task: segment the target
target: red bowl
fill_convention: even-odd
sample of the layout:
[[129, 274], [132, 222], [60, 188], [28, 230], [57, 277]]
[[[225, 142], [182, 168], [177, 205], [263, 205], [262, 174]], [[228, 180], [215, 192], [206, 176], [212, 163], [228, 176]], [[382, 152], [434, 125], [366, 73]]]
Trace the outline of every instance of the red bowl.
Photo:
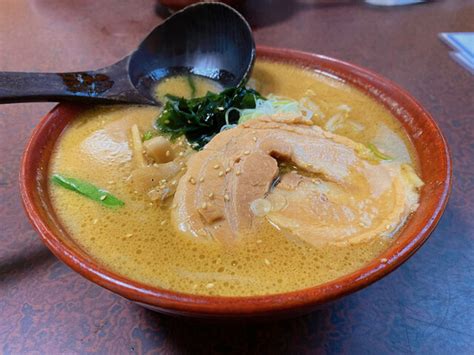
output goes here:
[[406, 261], [426, 240], [436, 225], [446, 206], [451, 187], [452, 166], [446, 142], [432, 117], [420, 104], [405, 91], [392, 82], [363, 68], [333, 58], [291, 50], [257, 47], [257, 57], [289, 62], [338, 77], [385, 105], [402, 124], [412, 141], [420, 159], [421, 175], [425, 183], [421, 191], [420, 206], [399, 233], [392, 246], [376, 259], [357, 271], [324, 284], [291, 292], [271, 295], [246, 297], [227, 297], [192, 295], [150, 286], [115, 273], [96, 261], [77, 245], [58, 220], [47, 192], [49, 162], [54, 144], [64, 129], [85, 107], [69, 104], [59, 104], [42, 119], [34, 131], [23, 155], [20, 176], [21, 195], [26, 213], [46, 245], [60, 260], [91, 281], [137, 303], [162, 313], [205, 318], [249, 318], [296, 315], [311, 311], [319, 306], [365, 287], [383, 277]]

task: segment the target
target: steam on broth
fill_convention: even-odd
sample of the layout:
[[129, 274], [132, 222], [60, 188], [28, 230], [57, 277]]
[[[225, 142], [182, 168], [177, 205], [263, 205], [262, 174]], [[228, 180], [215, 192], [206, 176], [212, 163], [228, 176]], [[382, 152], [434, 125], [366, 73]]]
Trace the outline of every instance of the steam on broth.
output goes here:
[[[98, 261], [116, 272], [149, 285], [196, 294], [232, 296], [256, 295], [285, 292], [321, 284], [357, 270], [389, 247], [396, 237], [395, 233], [417, 206], [418, 190], [422, 183], [416, 175], [417, 163], [413, 148], [401, 126], [382, 105], [342, 81], [289, 64], [257, 60], [249, 85], [256, 90], [229, 93], [239, 105], [238, 114], [231, 107], [220, 113], [217, 105], [214, 120], [221, 120], [203, 147], [189, 143], [195, 137], [190, 130], [181, 132], [173, 140], [156, 129], [157, 117], [165, 117], [159, 108], [151, 107], [97, 107], [85, 112], [67, 127], [55, 148], [49, 174], [57, 174], [87, 182], [97, 188], [99, 199], [93, 200], [52, 183], [49, 190], [56, 211], [63, 225], [78, 244]], [[178, 77], [168, 79], [156, 87], [158, 97], [168, 95], [201, 98], [209, 91], [218, 93], [221, 89], [201, 78]], [[334, 167], [347, 168], [347, 172], [317, 165], [327, 156], [301, 155], [310, 143], [320, 144], [328, 154], [334, 154]], [[122, 206], [107, 206], [101, 203], [101, 190], [124, 202]], [[347, 227], [331, 234], [326, 227], [337, 224]], [[298, 211], [294, 200], [301, 202], [300, 195], [309, 206]], [[243, 99], [253, 96], [254, 108], [249, 108]], [[218, 99], [214, 96], [203, 102], [208, 105]], [[397, 216], [390, 215], [395, 205], [399, 207]], [[378, 193], [366, 188], [369, 180]], [[333, 204], [322, 210], [317, 207], [325, 203]], [[243, 180], [248, 172], [253, 179]], [[325, 217], [323, 211], [334, 211]]]

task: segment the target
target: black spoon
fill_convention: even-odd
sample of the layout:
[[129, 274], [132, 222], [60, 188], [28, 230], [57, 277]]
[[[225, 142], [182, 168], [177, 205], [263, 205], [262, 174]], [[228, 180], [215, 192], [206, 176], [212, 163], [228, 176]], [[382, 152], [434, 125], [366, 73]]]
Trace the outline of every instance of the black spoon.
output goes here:
[[255, 45], [250, 27], [243, 17], [229, 6], [219, 3], [199, 3], [187, 7], [170, 17], [151, 32], [135, 51], [112, 66], [88, 72], [56, 73], [36, 73], [0, 72], [0, 103], [10, 103], [44, 101], [69, 101], [93, 103], [113, 103], [160, 104], [153, 95], [152, 90], [157, 81], [175, 74], [192, 74], [206, 77], [216, 81], [224, 88], [236, 86], [245, 81], [249, 75], [255, 59]]

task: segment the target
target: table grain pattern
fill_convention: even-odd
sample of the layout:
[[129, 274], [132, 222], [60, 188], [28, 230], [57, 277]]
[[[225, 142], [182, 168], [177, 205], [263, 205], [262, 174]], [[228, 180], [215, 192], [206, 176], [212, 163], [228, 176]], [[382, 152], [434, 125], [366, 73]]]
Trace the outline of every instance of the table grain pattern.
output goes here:
[[[21, 206], [17, 181], [21, 154], [35, 124], [54, 105], [49, 103], [2, 105], [0, 111], [0, 353], [76, 354], [83, 353], [111, 354], [196, 353], [331, 353], [382, 354], [386, 353], [467, 354], [474, 350], [474, 77], [448, 57], [448, 49], [436, 38], [439, 32], [474, 31], [474, 0], [435, 1], [422, 5], [386, 9], [367, 6], [360, 1], [270, 0], [248, 0], [242, 11], [253, 27], [257, 44], [291, 48], [328, 55], [361, 65], [388, 77], [407, 89], [433, 114], [449, 142], [454, 163], [454, 184], [450, 202], [437, 228], [425, 245], [399, 269], [375, 284], [307, 316], [295, 319], [261, 324], [203, 324], [192, 321], [165, 317], [142, 308], [84, 279], [57, 260], [42, 243], [30, 225]], [[0, 71], [73, 71], [97, 68], [114, 62], [130, 52], [152, 28], [162, 21], [164, 11], [152, 0], [0, 0]]]

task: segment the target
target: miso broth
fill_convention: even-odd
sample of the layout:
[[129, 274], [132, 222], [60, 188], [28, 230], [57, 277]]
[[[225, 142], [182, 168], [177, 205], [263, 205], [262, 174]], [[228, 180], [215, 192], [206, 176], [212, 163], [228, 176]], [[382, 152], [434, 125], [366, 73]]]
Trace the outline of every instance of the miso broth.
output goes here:
[[155, 88], [155, 96], [160, 99], [165, 99], [167, 94], [180, 97], [191, 98], [204, 96], [208, 92], [220, 92], [222, 89], [218, 83], [210, 79], [195, 75], [177, 75], [175, 76], [171, 76], [164, 79], [158, 83]]
[[[79, 178], [106, 189], [125, 202], [124, 207], [113, 209], [105, 207], [80, 195], [51, 184], [49, 192], [55, 209], [64, 227], [81, 247], [100, 263], [120, 274], [148, 285], [194, 294], [232, 296], [262, 295], [292, 291], [321, 284], [355, 271], [377, 257], [393, 243], [396, 237], [380, 237], [369, 242], [346, 246], [330, 245], [318, 248], [290, 237], [270, 224], [263, 225], [232, 247], [185, 237], [178, 233], [170, 218], [171, 200], [161, 203], [151, 202], [146, 196], [135, 191], [127, 181], [133, 164], [129, 130], [134, 123], [144, 131], [152, 127], [159, 112], [159, 107], [101, 107], [90, 109], [71, 123], [63, 133], [55, 148], [50, 167], [50, 174], [59, 173]], [[417, 166], [414, 150], [400, 124], [385, 107], [346, 83], [313, 71], [288, 64], [257, 60], [250, 83], [264, 95], [272, 94], [297, 99], [308, 98], [318, 106], [316, 124], [322, 127], [329, 126], [334, 132], [364, 144], [373, 143], [396, 160]], [[157, 95], [162, 97], [166, 94], [189, 97], [193, 94], [187, 77], [168, 79], [157, 87]], [[202, 96], [208, 91], [219, 91], [215, 84], [193, 78], [196, 87], [195, 96]], [[350, 124], [341, 125], [336, 116], [342, 115]]]

